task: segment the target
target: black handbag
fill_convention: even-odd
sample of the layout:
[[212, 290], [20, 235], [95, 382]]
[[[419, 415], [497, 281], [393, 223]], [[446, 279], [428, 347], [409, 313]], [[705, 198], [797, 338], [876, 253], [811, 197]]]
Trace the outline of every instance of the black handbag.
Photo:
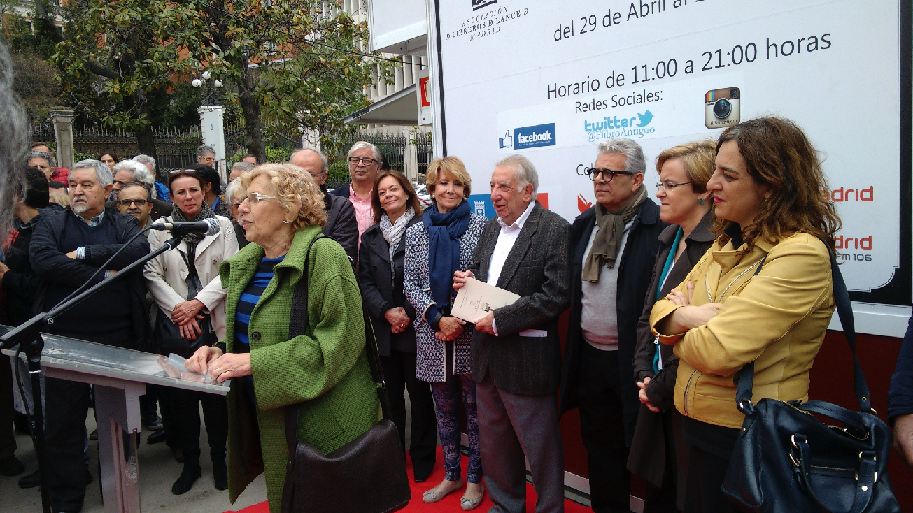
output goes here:
[[[371, 323], [363, 307], [366, 333], [366, 351], [383, 413], [383, 419], [370, 429], [344, 446], [328, 454], [324, 454], [312, 445], [296, 439], [300, 404], [285, 407], [286, 432], [289, 454], [281, 511], [285, 513], [385, 513], [399, 510], [407, 505], [411, 497], [403, 450], [397, 429], [390, 416], [390, 408]], [[305, 273], [296, 286], [292, 303], [292, 312], [305, 312], [305, 315], [293, 316], [289, 332], [290, 337], [303, 334], [307, 326], [307, 274], [310, 246], [304, 264]]]
[[[211, 324], [211, 314], [205, 314], [204, 319], [196, 319], [202, 333], [194, 339], [187, 339], [182, 337], [179, 328], [161, 308], [157, 308], [157, 314], [153, 334], [153, 339], [156, 351], [162, 354], [174, 353], [187, 359], [200, 347], [207, 345], [213, 345], [217, 340]], [[191, 259], [182, 251], [178, 249], [188, 267], [188, 276], [184, 279], [188, 289], [187, 300], [195, 298], [203, 287], [196, 269]]]
[[863, 513], [901, 512], [886, 472], [891, 440], [891, 431], [871, 407], [869, 390], [856, 354], [854, 321], [848, 293], [833, 253], [831, 263], [837, 309], [854, 361], [854, 389], [861, 411], [853, 411], [827, 402], [815, 400], [801, 404], [797, 401], [784, 402], [764, 397], [755, 405], [751, 403], [754, 365], [750, 362], [738, 372], [736, 401], [745, 418], [729, 463], [722, 490], [743, 511], [789, 513], [800, 511], [821, 511], [847, 513]]

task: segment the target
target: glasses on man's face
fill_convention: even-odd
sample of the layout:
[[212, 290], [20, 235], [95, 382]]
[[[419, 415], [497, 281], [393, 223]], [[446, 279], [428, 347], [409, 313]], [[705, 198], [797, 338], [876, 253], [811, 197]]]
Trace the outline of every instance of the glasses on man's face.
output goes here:
[[577, 173], [587, 176], [594, 181], [599, 178], [606, 182], [610, 182], [618, 175], [623, 175], [632, 176], [636, 173], [627, 171], [617, 171], [608, 169], [592, 168], [587, 168]]
[[378, 161], [374, 159], [367, 157], [348, 157], [348, 163], [356, 165], [362, 164], [360, 165], [368, 166], [372, 165]]
[[657, 181], [656, 186], [658, 190], [663, 190], [667, 192], [671, 191], [676, 188], [683, 185], [689, 184], [692, 182], [688, 181], [679, 183], [675, 183], [670, 180], [658, 182]]
[[121, 206], [128, 207], [134, 204], [139, 207], [145, 206], [149, 201], [145, 199], [125, 199], [127, 198], [119, 200], [119, 203]]
[[266, 195], [258, 192], [252, 192], [243, 198], [241, 203], [246, 200], [250, 205], [254, 205], [268, 199], [277, 199], [277, 196]]

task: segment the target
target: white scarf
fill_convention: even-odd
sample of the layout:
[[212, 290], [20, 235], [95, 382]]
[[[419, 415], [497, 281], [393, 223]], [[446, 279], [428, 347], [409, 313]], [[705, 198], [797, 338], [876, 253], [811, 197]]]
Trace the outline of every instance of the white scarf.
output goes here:
[[390, 219], [386, 213], [383, 214], [379, 224], [384, 238], [388, 242], [390, 258], [392, 264], [394, 253], [399, 244], [406, 229], [410, 221], [414, 216], [414, 210], [410, 208], [397, 219], [395, 223], [391, 223]]

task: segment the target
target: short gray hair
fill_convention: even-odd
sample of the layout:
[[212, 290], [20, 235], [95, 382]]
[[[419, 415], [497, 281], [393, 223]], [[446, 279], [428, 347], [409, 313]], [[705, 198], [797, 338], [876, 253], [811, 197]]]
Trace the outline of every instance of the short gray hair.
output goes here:
[[361, 149], [366, 148], [370, 148], [374, 155], [375, 160], [377, 161], [378, 167], [382, 167], [383, 163], [383, 156], [378, 147], [371, 143], [364, 141], [357, 141], [353, 145], [348, 152], [347, 157], [351, 157], [354, 152]]
[[[317, 150], [309, 148], [300, 148], [291, 152], [289, 159], [290, 164], [295, 155], [301, 152], [306, 151], [311, 151], [317, 154], [320, 158], [322, 162], [322, 173], [325, 174], [328, 172], [328, 161], [326, 156], [321, 152]], [[358, 148], [353, 147], [349, 152], [349, 155]], [[375, 146], [375, 154], [377, 152]]]
[[226, 188], [224, 196], [229, 205], [233, 202], [234, 194], [239, 191], [241, 187], [241, 182], [240, 177], [231, 181]]
[[122, 170], [132, 170], [133, 174], [132, 181], [141, 182], [147, 184], [153, 188], [150, 198], [156, 198], [154, 186], [155, 180], [152, 174], [145, 165], [133, 159], [127, 159], [116, 164], [113, 169], [113, 174], [115, 174]]
[[27, 155], [26, 161], [30, 160], [33, 158], [42, 158], [47, 160], [51, 168], [55, 168], [56, 164], [54, 158], [47, 152], [31, 150]]
[[643, 151], [640, 145], [630, 138], [616, 138], [600, 142], [598, 146], [598, 154], [618, 153], [626, 156], [625, 167], [625, 171], [644, 174], [647, 167]]
[[97, 177], [101, 186], [105, 186], [113, 184], [113, 172], [108, 166], [99, 160], [91, 159], [85, 159], [74, 164], [73, 171], [84, 168], [93, 169], [96, 171]]
[[144, 165], [149, 164], [151, 165], [153, 174], [156, 170], [156, 162], [154, 158], [148, 155], [144, 154], [140, 154], [135, 156], [131, 159]]
[[234, 163], [231, 169], [231, 173], [238, 169], [240, 169], [242, 173], [249, 171], [255, 167], [255, 165], [248, 162], [239, 161], [239, 162]]
[[529, 184], [533, 184], [532, 199], [536, 198], [539, 184], [538, 175], [534, 165], [527, 157], [519, 154], [515, 154], [504, 158], [497, 163], [495, 167], [510, 167], [514, 169], [517, 175], [518, 184], [521, 188]]
[[204, 157], [207, 153], [211, 153], [215, 154], [215, 150], [211, 145], [202, 144], [197, 148], [196, 153], [196, 157]]

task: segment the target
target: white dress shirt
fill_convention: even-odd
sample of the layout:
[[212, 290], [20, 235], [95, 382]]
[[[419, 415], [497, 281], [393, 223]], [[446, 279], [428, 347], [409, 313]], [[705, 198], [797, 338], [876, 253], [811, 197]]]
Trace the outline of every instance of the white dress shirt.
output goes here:
[[[535, 205], [535, 201], [531, 201], [523, 213], [515, 222], [510, 225], [505, 224], [502, 219], [498, 216], [498, 223], [502, 226], [490, 260], [488, 284], [496, 286], [506, 260], [524, 225]], [[530, 329], [520, 332], [520, 335], [532, 337], [545, 337], [548, 333], [543, 330]], [[497, 327], [493, 320], [492, 328], [496, 336], [498, 335]]]

